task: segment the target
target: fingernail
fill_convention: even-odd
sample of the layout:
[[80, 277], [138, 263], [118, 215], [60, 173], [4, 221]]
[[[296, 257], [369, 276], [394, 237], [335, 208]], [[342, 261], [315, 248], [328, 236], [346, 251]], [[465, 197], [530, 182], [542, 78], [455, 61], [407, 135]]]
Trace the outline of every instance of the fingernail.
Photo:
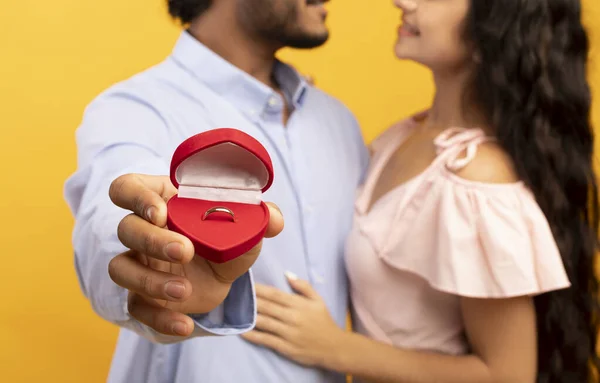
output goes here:
[[168, 282], [165, 286], [165, 293], [171, 297], [174, 298], [179, 299], [184, 297], [185, 293], [185, 285], [179, 282]]
[[283, 215], [279, 207], [275, 204], [270, 204], [269, 206], [274, 209], [280, 214]]
[[155, 208], [157, 207], [151, 206], [146, 211], [147, 220], [153, 223], [156, 213], [157, 209]]
[[284, 273], [286, 277], [290, 280], [298, 280], [298, 276], [295, 274], [289, 271], [287, 271]]
[[169, 258], [177, 262], [182, 260], [183, 258], [183, 246], [181, 243], [177, 242], [173, 242], [168, 244], [167, 244], [164, 249], [164, 254]]
[[182, 322], [176, 322], [173, 326], [173, 332], [180, 335], [187, 335], [188, 333], [188, 327], [186, 323]]

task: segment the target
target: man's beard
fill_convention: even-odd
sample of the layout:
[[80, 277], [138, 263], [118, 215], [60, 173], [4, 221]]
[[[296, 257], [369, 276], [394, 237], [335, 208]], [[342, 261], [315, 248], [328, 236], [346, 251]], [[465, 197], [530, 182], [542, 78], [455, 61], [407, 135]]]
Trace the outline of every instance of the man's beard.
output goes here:
[[282, 31], [282, 32], [277, 39], [278, 42], [287, 47], [299, 49], [309, 49], [318, 47], [322, 45], [327, 41], [329, 37], [328, 33], [320, 35], [312, 35], [299, 31], [295, 33], [291, 32]]
[[239, 15], [240, 19], [250, 32], [260, 38], [266, 41], [271, 41], [278, 45], [286, 47], [301, 49], [309, 49], [318, 47], [324, 44], [329, 38], [329, 33], [325, 33], [318, 35], [308, 33], [300, 28], [298, 24], [298, 12], [297, 5], [294, 0], [241, 0], [238, 4]]

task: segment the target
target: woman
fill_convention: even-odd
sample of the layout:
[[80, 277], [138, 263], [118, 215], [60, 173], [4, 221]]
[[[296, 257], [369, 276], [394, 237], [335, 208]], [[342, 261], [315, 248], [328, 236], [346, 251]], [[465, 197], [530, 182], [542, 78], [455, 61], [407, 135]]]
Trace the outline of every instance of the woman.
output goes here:
[[395, 0], [396, 5], [403, 11], [403, 22], [395, 50], [398, 58], [414, 60], [431, 69], [437, 89], [431, 109], [395, 125], [372, 143], [373, 165], [358, 198], [354, 228], [347, 245], [346, 263], [352, 287], [353, 317], [357, 333], [347, 333], [335, 326], [319, 296], [306, 282], [290, 276], [291, 285], [300, 295], [287, 295], [260, 285], [257, 330], [244, 336], [247, 340], [270, 347], [300, 363], [343, 372], [368, 381], [465, 383], [500, 382], [587, 382], [600, 366], [595, 351], [598, 322], [598, 284], [593, 271], [599, 224], [596, 179], [592, 168], [593, 136], [590, 121], [590, 93], [586, 79], [587, 38], [580, 21], [580, 0]]

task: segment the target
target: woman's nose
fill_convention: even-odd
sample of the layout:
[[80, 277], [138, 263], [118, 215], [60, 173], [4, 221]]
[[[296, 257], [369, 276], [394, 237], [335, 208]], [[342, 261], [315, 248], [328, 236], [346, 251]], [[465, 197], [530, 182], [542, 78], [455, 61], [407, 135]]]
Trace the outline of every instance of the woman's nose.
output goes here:
[[411, 12], [416, 10], [417, 9], [418, 1], [416, 0], [394, 0], [394, 4], [405, 12]]

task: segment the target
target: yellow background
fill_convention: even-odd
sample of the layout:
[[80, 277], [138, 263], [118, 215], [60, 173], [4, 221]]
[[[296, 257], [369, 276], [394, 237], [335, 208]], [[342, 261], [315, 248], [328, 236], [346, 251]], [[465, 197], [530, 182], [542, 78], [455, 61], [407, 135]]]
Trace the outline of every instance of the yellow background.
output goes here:
[[[63, 181], [75, 168], [74, 131], [80, 120], [83, 108], [96, 94], [108, 86], [162, 60], [170, 51], [180, 29], [167, 18], [163, 0], [115, 0], [93, 1], [71, 0], [3, 0], [0, 15], [0, 238], [0, 298], [0, 382], [105, 382], [117, 332], [116, 328], [98, 319], [80, 293], [75, 276], [70, 242], [72, 219], [62, 197]], [[343, 0], [330, 3], [332, 38], [326, 47], [312, 52], [284, 52], [282, 56], [296, 64], [302, 71], [316, 77], [317, 85], [343, 100], [358, 115], [368, 141], [392, 122], [427, 105], [431, 96], [432, 86], [426, 71], [412, 64], [397, 62], [391, 53], [399, 16], [389, 0]], [[596, 0], [587, 0], [586, 15], [594, 40], [600, 33], [600, 5]], [[596, 93], [600, 92], [600, 71], [595, 68], [592, 78]], [[595, 121], [599, 123], [600, 101], [595, 101]]]

